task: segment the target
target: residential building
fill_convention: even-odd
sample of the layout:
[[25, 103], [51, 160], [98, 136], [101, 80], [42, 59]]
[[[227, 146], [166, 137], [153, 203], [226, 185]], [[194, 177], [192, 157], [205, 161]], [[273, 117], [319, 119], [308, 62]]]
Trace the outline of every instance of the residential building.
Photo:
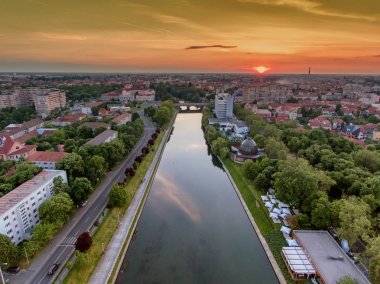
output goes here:
[[216, 117], [221, 119], [228, 118], [232, 118], [233, 116], [233, 98], [230, 94], [226, 93], [220, 93], [215, 96], [215, 113]]
[[5, 161], [9, 159], [8, 156], [9, 154], [18, 150], [22, 148], [23, 147], [21, 143], [14, 141], [11, 136], [5, 133], [0, 133], [0, 159]]
[[56, 169], [56, 165], [61, 159], [69, 154], [70, 153], [63, 152], [59, 152], [39, 151], [35, 151], [31, 153], [24, 159], [32, 163], [36, 166], [47, 170]]
[[125, 125], [126, 123], [131, 121], [131, 114], [129, 113], [126, 113], [122, 114], [113, 119], [112, 122], [118, 125]]
[[103, 102], [91, 102], [86, 104], [82, 106], [81, 107], [81, 113], [84, 114], [89, 115], [93, 115], [92, 110], [94, 108], [99, 106], [103, 104]]
[[332, 125], [330, 121], [326, 119], [323, 115], [321, 115], [313, 119], [309, 120], [308, 125], [312, 128], [322, 128], [327, 130], [331, 130], [332, 129]]
[[76, 122], [82, 121], [85, 117], [86, 119], [86, 114], [80, 113], [76, 113], [78, 114], [73, 114], [65, 115], [61, 116], [54, 120], [49, 123], [55, 126], [62, 126], [62, 127], [70, 125]]
[[117, 139], [118, 135], [117, 131], [111, 130], [106, 130], [101, 133], [86, 143], [85, 145], [99, 145], [105, 143], [115, 141], [113, 140]]
[[19, 107], [20, 103], [18, 99], [18, 95], [12, 92], [8, 92], [6, 93], [0, 94], [0, 109], [5, 108], [15, 107], [15, 108]]
[[30, 155], [36, 151], [37, 146], [35, 145], [26, 145], [24, 146], [23, 146], [19, 149], [15, 151], [11, 152], [7, 155], [8, 159], [9, 160], [18, 161], [21, 159], [25, 159]]
[[108, 107], [111, 112], [120, 112], [122, 113], [131, 112], [131, 108], [127, 106], [115, 104], [109, 104]]
[[3, 234], [9, 237], [14, 244], [18, 244], [22, 241], [29, 238], [33, 229], [40, 222], [38, 211], [39, 206], [53, 195], [53, 182], [56, 177], [61, 177], [66, 184], [67, 180], [66, 172], [61, 170], [47, 170], [41, 172], [31, 179], [25, 182], [7, 194], [0, 198], [0, 234]]
[[65, 107], [66, 105], [66, 97], [65, 92], [58, 90], [56, 90], [52, 89], [40, 94], [37, 94], [34, 99], [34, 101], [36, 112], [44, 118], [50, 114], [52, 110], [58, 108], [60, 109]]

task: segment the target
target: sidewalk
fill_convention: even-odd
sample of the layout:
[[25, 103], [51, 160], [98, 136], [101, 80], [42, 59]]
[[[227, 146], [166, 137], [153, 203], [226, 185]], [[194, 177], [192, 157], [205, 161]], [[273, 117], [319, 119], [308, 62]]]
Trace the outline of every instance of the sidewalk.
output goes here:
[[[150, 166], [146, 174], [146, 177], [140, 186], [121, 221], [108, 246], [105, 253], [98, 264], [91, 278], [89, 283], [94, 284], [103, 284], [108, 282], [123, 247], [124, 242], [128, 242], [125, 251], [128, 247], [132, 235], [132, 233], [127, 241], [126, 238], [129, 232], [134, 230], [143, 208], [139, 211], [140, 204], [144, 204], [147, 197], [146, 191], [150, 189], [150, 181], [154, 179], [155, 170], [156, 170], [166, 143], [173, 127], [170, 127], [165, 134]], [[137, 216], [136, 222], [132, 223]], [[121, 265], [122, 260], [120, 262]]]

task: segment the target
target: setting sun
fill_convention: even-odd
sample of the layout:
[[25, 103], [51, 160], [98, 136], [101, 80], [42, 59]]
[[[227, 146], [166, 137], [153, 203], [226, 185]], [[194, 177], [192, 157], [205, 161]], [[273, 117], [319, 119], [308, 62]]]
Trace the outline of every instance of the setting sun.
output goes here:
[[254, 70], [261, 74], [266, 72], [267, 71], [271, 69], [268, 67], [263, 66], [259, 66], [257, 67], [253, 67]]

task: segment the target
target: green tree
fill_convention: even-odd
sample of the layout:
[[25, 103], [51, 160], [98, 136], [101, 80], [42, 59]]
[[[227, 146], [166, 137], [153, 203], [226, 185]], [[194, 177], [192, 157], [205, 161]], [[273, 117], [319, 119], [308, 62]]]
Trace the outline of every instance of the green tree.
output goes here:
[[168, 108], [164, 106], [159, 106], [154, 115], [153, 120], [161, 127], [165, 125], [170, 121], [171, 115], [171, 110]]
[[77, 133], [78, 137], [84, 139], [88, 139], [94, 137], [93, 132], [94, 131], [90, 128], [85, 126], [82, 126], [77, 129]]
[[117, 207], [121, 207], [128, 201], [129, 195], [128, 197], [128, 192], [120, 186], [118, 185], [114, 185], [109, 194], [109, 199], [112, 205]]
[[89, 161], [86, 166], [86, 175], [93, 185], [97, 184], [105, 175], [107, 170], [106, 163], [105, 159], [103, 157], [96, 155], [94, 155]]
[[265, 147], [265, 151], [270, 159], [285, 159], [288, 149], [283, 142], [279, 141], [275, 141], [277, 140], [273, 138], [268, 138], [266, 141]]
[[84, 164], [83, 160], [81, 156], [75, 153], [71, 153], [71, 154], [64, 157], [56, 164], [57, 169], [65, 170], [68, 176], [69, 182], [70, 183], [77, 177], [83, 176], [84, 172]]
[[335, 217], [332, 211], [331, 206], [326, 193], [322, 192], [321, 196], [313, 201], [312, 206], [311, 217], [311, 221], [312, 225], [319, 229], [325, 229], [333, 225], [334, 223], [334, 217]]
[[217, 139], [212, 142], [211, 149], [213, 153], [223, 159], [227, 157], [229, 152], [227, 140], [221, 137], [218, 137]]
[[380, 170], [380, 154], [377, 153], [372, 151], [366, 150], [361, 150], [356, 153], [355, 157], [355, 161], [357, 165], [362, 166], [366, 168], [371, 172], [375, 172]]
[[35, 247], [38, 250], [44, 247], [47, 242], [51, 240], [54, 236], [57, 230], [57, 226], [55, 224], [51, 223], [41, 223], [36, 226], [33, 231], [31, 239], [29, 241], [33, 243], [34, 243]]
[[69, 188], [66, 182], [65, 184], [61, 176], [57, 176], [59, 177], [54, 178], [53, 183], [53, 190], [54, 194], [58, 194], [66, 192], [68, 192]]
[[21, 184], [29, 180], [35, 176], [40, 170], [40, 169], [31, 163], [26, 161], [21, 161], [15, 165], [15, 170], [13, 176], [11, 177], [11, 181], [14, 187]]
[[69, 194], [75, 205], [79, 206], [80, 205], [84, 203], [92, 192], [93, 190], [91, 183], [87, 178], [83, 177], [77, 177], [73, 182], [70, 189]]
[[370, 240], [369, 245], [367, 251], [367, 255], [368, 255], [370, 259], [369, 266], [369, 275], [372, 282], [373, 283], [380, 283], [380, 236], [378, 236]]
[[17, 246], [12, 243], [9, 237], [8, 237], [4, 235], [0, 234], [0, 263], [5, 263], [14, 264], [18, 261], [19, 257]]
[[338, 235], [342, 238], [348, 240], [351, 247], [359, 238], [366, 239], [371, 231], [370, 212], [370, 206], [360, 199], [354, 196], [352, 196], [347, 199], [342, 200], [339, 214], [340, 224], [340, 228], [338, 228]]
[[70, 197], [67, 193], [60, 193], [55, 195], [41, 204], [38, 210], [42, 223], [50, 223], [57, 224], [57, 226], [61, 226], [67, 222], [71, 213], [73, 209], [73, 202]]

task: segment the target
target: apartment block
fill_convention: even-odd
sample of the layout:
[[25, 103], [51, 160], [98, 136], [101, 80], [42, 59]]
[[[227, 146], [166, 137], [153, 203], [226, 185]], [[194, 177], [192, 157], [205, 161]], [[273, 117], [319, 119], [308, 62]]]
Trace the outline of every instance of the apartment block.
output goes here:
[[233, 116], [233, 98], [230, 94], [226, 93], [220, 93], [215, 96], [215, 113], [217, 118], [221, 119], [228, 118], [232, 118]]
[[34, 101], [36, 112], [42, 116], [44, 118], [50, 114], [54, 109], [59, 108], [64, 108], [66, 105], [66, 97], [65, 92], [58, 90], [50, 90], [46, 92], [39, 94], [35, 96]]
[[67, 180], [66, 172], [61, 170], [46, 170], [41, 172], [31, 179], [0, 198], [0, 233], [9, 237], [14, 244], [17, 244], [24, 240], [29, 238], [34, 228], [40, 221], [38, 211], [39, 206], [53, 195], [53, 182], [56, 177], [61, 177], [66, 184]]

